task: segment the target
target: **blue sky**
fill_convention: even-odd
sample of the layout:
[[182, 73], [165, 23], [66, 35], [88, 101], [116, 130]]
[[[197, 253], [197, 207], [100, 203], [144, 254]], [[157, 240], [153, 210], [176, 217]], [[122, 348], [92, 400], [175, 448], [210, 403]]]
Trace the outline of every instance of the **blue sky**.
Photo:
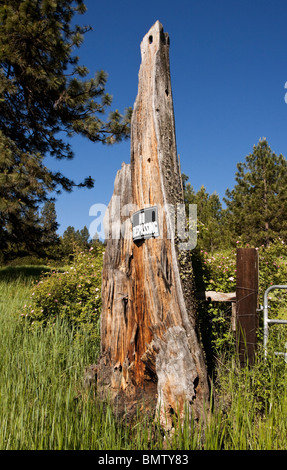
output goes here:
[[[88, 67], [92, 75], [98, 70], [103, 69], [108, 73], [107, 92], [113, 95], [112, 108], [123, 112], [126, 107], [134, 105], [137, 91], [140, 62], [140, 41], [158, 19], [170, 37], [170, 64], [176, 128], [177, 150], [181, 160], [181, 168], [197, 191], [203, 184], [209, 194], [216, 192], [222, 200], [227, 188], [233, 188], [237, 162], [243, 161], [261, 137], [266, 137], [273, 151], [287, 157], [287, 105], [285, 101], [287, 74], [287, 0], [148, 0], [141, 2], [135, 0], [109, 1], [86, 0], [87, 14], [78, 17], [78, 23], [90, 24], [94, 29], [85, 36], [84, 43], [77, 52], [81, 64]], [[130, 163], [130, 141], [109, 147], [77, 137], [71, 140], [75, 156], [73, 161], [62, 162], [47, 161], [52, 169], [59, 169], [67, 176], [78, 182], [91, 175], [95, 180], [95, 187], [91, 189], [79, 189], [70, 194], [64, 193], [57, 197], [56, 208], [60, 235], [70, 225], [80, 230], [85, 224], [88, 228], [95, 218], [89, 215], [90, 207], [95, 204], [108, 204], [113, 192], [115, 175], [123, 162]]]

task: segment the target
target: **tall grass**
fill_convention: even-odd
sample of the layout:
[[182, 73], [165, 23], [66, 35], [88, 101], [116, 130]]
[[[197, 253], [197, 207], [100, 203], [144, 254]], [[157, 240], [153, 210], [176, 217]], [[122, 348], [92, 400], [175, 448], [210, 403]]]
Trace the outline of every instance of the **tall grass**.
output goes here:
[[165, 449], [248, 450], [287, 449], [287, 409], [286, 364], [282, 358], [270, 354], [266, 361], [259, 348], [255, 367], [240, 369], [235, 356], [221, 359], [218, 364], [216, 377], [213, 382], [212, 396], [213, 402], [206, 412], [203, 421], [198, 423], [188, 419], [183, 422], [175, 421], [175, 432], [167, 434], [153, 421], [139, 411], [137, 420], [132, 423], [117, 420], [108, 404], [104, 404], [96, 400], [92, 391], [83, 388], [83, 373], [85, 366], [95, 362], [97, 352], [93, 345], [73, 342], [73, 331], [64, 323], [56, 322], [53, 327], [33, 332], [29, 330], [20, 322], [19, 312], [29, 297], [31, 282], [39, 275], [39, 271], [24, 270], [0, 271], [0, 323], [1, 333], [0, 356], [1, 377], [0, 384], [0, 449], [27, 450], [53, 449], [118, 450]]
[[143, 448], [149, 446], [150, 436], [149, 423], [130, 426], [118, 422], [107, 404], [97, 403], [92, 390], [88, 391], [83, 386], [84, 367], [96, 361], [97, 352], [91, 344], [87, 345], [73, 341], [73, 331], [63, 322], [56, 322], [53, 327], [33, 332], [20, 322], [20, 311], [30, 295], [30, 286], [35, 274], [29, 275], [22, 270], [14, 272], [14, 281], [10, 277], [11, 272], [0, 272], [0, 322], [1, 334], [0, 357], [1, 376], [0, 387], [0, 449], [26, 450], [45, 449], [102, 449]]

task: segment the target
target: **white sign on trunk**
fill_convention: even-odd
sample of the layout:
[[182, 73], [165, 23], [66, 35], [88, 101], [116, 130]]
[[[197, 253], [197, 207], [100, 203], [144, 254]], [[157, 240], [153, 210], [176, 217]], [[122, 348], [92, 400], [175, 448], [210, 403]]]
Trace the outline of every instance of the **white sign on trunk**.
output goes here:
[[153, 207], [146, 208], [138, 211], [133, 214], [132, 219], [133, 239], [134, 241], [143, 239], [147, 239], [153, 237], [159, 237], [158, 217], [158, 213], [157, 206]]

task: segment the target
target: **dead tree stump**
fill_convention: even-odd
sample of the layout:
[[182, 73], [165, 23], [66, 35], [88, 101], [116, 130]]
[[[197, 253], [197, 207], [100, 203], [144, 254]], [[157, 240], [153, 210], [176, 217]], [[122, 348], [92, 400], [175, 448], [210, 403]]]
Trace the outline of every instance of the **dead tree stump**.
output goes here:
[[[172, 415], [183, 414], [186, 403], [191, 405], [190, 409], [196, 418], [200, 416], [204, 402], [208, 400], [209, 390], [204, 357], [196, 331], [196, 302], [188, 249], [181, 255], [177, 238], [173, 236], [175, 224], [170, 211], [163, 208], [184, 204], [181, 175], [177, 154], [169, 61], [169, 36], [164, 32], [161, 24], [157, 21], [143, 39], [141, 45], [142, 62], [139, 73], [138, 93], [134, 106], [131, 128], [131, 164], [123, 164], [115, 179], [114, 192], [107, 211], [105, 225], [107, 244], [104, 257], [102, 288], [101, 353], [97, 369], [97, 389], [101, 397], [110, 397], [120, 410], [133, 414], [139, 403], [152, 412], [158, 411], [165, 426], [170, 427]], [[131, 217], [137, 210], [155, 205], [158, 209], [159, 236], [133, 241]]]

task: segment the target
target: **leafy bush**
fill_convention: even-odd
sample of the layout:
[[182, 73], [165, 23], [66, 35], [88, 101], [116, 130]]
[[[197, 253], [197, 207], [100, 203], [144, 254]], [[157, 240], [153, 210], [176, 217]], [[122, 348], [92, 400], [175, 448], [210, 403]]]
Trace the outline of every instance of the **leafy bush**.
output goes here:
[[[198, 310], [198, 322], [209, 369], [212, 370], [214, 366], [214, 359], [222, 349], [230, 349], [234, 344], [234, 335], [231, 329], [231, 317], [232, 307], [230, 302], [199, 301]], [[195, 275], [196, 291], [213, 291], [227, 293], [235, 292], [236, 284], [236, 255], [235, 250], [232, 250], [210, 254], [202, 250], [198, 250], [193, 255], [194, 260], [193, 263]]]
[[[260, 269], [259, 284], [260, 298], [263, 300], [264, 293], [267, 288], [273, 285], [287, 285], [287, 245], [279, 239], [273, 243], [267, 248], [261, 247], [259, 250], [259, 271]], [[275, 315], [277, 317], [282, 316], [282, 312], [286, 311], [287, 297], [287, 291], [275, 289], [269, 293], [270, 305], [269, 316]], [[272, 301], [274, 302], [272, 306]]]
[[29, 303], [24, 306], [24, 310], [21, 314], [22, 318], [29, 322], [33, 329], [55, 323], [56, 319], [65, 320], [74, 329], [75, 337], [81, 340], [86, 339], [99, 342], [99, 327], [101, 307], [101, 275], [102, 269], [103, 247], [99, 247], [75, 254], [73, 265], [69, 266], [65, 271], [54, 271], [41, 276], [40, 280], [35, 283], [33, 287]]
[[[212, 254], [212, 255], [202, 250], [195, 251], [193, 255], [194, 261], [195, 280], [197, 285], [197, 291], [214, 291], [227, 293], [236, 291], [236, 249], [231, 249]], [[222, 350], [227, 350], [234, 346], [234, 336], [231, 330], [231, 304], [223, 302], [200, 302], [198, 312], [199, 320], [199, 324], [205, 349], [208, 357], [212, 358]], [[257, 247], [259, 254], [259, 303], [263, 305], [263, 296], [265, 291], [269, 286], [287, 284], [287, 247], [279, 238], [267, 247], [263, 246]], [[274, 290], [270, 295], [270, 307], [269, 315], [278, 317], [280, 316], [286, 318], [287, 291], [279, 290]], [[240, 240], [237, 240], [237, 247], [251, 247], [247, 244], [243, 246]], [[286, 327], [281, 327], [287, 333]]]
[[14, 258], [16, 259], [10, 260], [7, 264], [10, 266], [31, 266], [33, 265], [38, 266], [46, 264], [46, 260], [42, 258], [37, 257], [37, 256], [28, 255], [26, 256], [20, 257]]

